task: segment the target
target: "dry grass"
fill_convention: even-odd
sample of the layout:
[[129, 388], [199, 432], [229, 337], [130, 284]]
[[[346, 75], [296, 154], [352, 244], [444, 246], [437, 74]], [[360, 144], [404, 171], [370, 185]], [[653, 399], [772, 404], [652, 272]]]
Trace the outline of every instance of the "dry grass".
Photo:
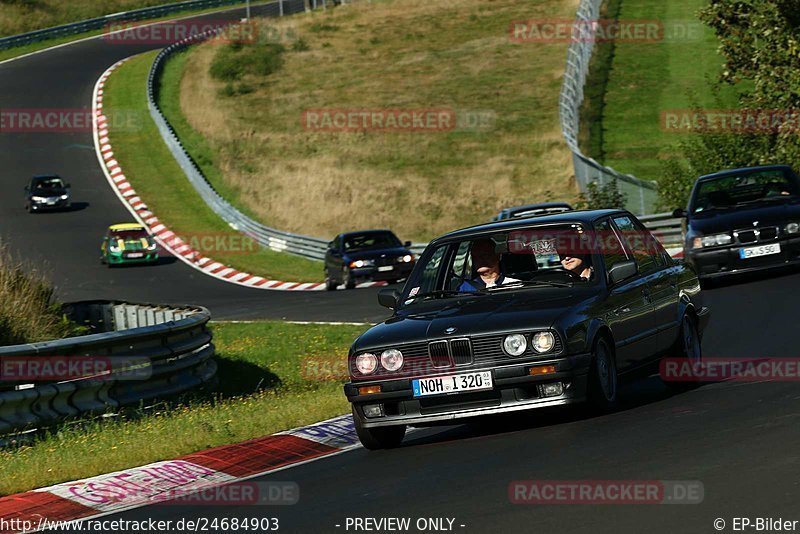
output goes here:
[[181, 0], [105, 0], [101, 2], [94, 0], [0, 0], [0, 36], [8, 36], [54, 26], [134, 9], [173, 3]]
[[16, 261], [6, 249], [0, 249], [0, 345], [19, 344], [61, 338], [72, 333], [74, 325], [65, 319], [58, 304], [53, 301], [53, 288], [43, 274], [30, 266]]
[[[283, 19], [276, 26], [282, 36], [295, 35], [310, 45], [308, 51], [291, 51], [292, 39], [288, 39], [283, 70], [266, 78], [248, 77], [240, 82], [254, 91], [233, 97], [219, 96], [224, 86], [207, 74], [219, 44], [206, 44], [191, 52], [181, 84], [181, 107], [190, 125], [208, 139], [227, 186], [239, 193], [239, 202], [270, 226], [323, 237], [354, 228], [391, 227], [404, 239], [426, 239], [445, 231], [485, 220], [502, 207], [531, 201], [574, 198], [577, 192], [572, 179], [570, 155], [561, 138], [558, 122], [558, 97], [567, 43], [511, 43], [507, 37], [510, 21], [533, 18], [561, 19], [574, 17], [577, 0], [545, 0], [534, 4], [526, 0], [449, 0], [441, 3], [422, 0], [390, 0], [352, 5], [333, 10]], [[446, 132], [402, 133], [305, 131], [301, 125], [302, 111], [315, 108], [357, 109], [442, 108], [491, 111], [497, 119], [488, 131], [459, 130]]]

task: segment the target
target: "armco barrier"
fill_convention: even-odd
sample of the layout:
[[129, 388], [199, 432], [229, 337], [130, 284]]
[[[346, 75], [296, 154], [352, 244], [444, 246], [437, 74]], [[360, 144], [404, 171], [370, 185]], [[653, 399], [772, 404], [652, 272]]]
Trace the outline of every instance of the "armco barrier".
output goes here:
[[114, 368], [110, 373], [82, 378], [67, 377], [63, 380], [24, 382], [0, 381], [0, 435], [20, 430], [42, 427], [68, 418], [102, 413], [111, 408], [182, 392], [208, 382], [216, 375], [212, 337], [207, 325], [211, 314], [203, 307], [175, 307], [115, 302], [90, 301], [66, 305], [64, 310], [68, 317], [89, 329], [91, 334], [65, 339], [21, 345], [0, 347], [0, 366], [5, 362], [23, 360], [27, 362], [57, 358], [108, 358], [123, 362], [130, 361], [129, 367]]
[[578, 142], [580, 120], [579, 113], [584, 97], [584, 87], [596, 39], [592, 33], [596, 31], [594, 24], [599, 20], [602, 0], [581, 0], [576, 16], [571, 43], [569, 47], [559, 103], [562, 134], [572, 153], [575, 176], [581, 190], [586, 191], [587, 184], [596, 181], [602, 184], [616, 178], [619, 189], [627, 195], [627, 208], [638, 215], [652, 213], [658, 194], [655, 182], [641, 180], [631, 175], [622, 173], [601, 164], [581, 152]]
[[187, 1], [118, 13], [54, 27], [8, 37], [0, 38], [0, 50], [22, 46], [49, 39], [64, 37], [101, 29], [115, 23], [132, 22], [158, 18], [183, 11], [208, 9], [239, 4], [244, 4], [244, 0], [191, 0]]

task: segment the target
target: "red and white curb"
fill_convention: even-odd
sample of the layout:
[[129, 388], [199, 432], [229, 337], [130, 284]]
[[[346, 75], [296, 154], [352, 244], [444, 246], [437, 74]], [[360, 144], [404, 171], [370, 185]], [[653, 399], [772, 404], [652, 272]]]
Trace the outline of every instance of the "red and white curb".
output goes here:
[[[140, 224], [144, 225], [156, 238], [163, 248], [185, 263], [205, 274], [223, 281], [253, 288], [292, 291], [317, 291], [325, 289], [325, 282], [305, 283], [270, 280], [235, 269], [203, 255], [166, 227], [139, 197], [124, 173], [119, 163], [115, 158], [111, 143], [107, 117], [103, 110], [103, 101], [105, 85], [110, 75], [129, 58], [116, 62], [104, 72], [95, 85], [93, 96], [93, 128], [95, 148], [99, 163], [110, 185], [122, 203]], [[386, 282], [367, 282], [356, 285], [360, 288], [386, 285]]]
[[187, 455], [174, 460], [158, 462], [117, 472], [43, 488], [20, 494], [0, 498], [0, 533], [37, 531], [52, 526], [52, 522], [90, 519], [188, 496], [193, 493], [226, 484], [242, 481], [348, 451], [360, 447], [351, 415], [344, 415], [312, 425], [236, 444], [223, 446]]

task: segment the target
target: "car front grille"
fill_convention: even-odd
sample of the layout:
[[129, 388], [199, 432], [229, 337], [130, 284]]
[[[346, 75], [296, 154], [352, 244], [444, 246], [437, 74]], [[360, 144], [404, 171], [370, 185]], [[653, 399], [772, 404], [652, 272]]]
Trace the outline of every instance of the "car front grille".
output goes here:
[[430, 343], [428, 347], [431, 364], [434, 368], [442, 368], [452, 366], [447, 341], [436, 341]]
[[735, 231], [736, 238], [740, 244], [749, 244], [759, 242], [771, 241], [777, 239], [779, 232], [778, 227], [772, 226], [767, 227], [761, 227], [757, 229], [743, 229]]

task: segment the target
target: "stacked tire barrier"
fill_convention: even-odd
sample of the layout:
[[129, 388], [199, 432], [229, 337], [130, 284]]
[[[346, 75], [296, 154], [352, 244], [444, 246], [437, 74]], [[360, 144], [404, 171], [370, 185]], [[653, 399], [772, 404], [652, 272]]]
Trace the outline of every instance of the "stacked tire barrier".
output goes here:
[[627, 195], [627, 206], [629, 210], [639, 215], [651, 214], [658, 197], [656, 182], [642, 180], [629, 174], [624, 174], [601, 164], [581, 152], [578, 141], [580, 121], [580, 110], [584, 97], [584, 88], [595, 43], [596, 24], [600, 16], [601, 0], [581, 0], [575, 21], [571, 43], [569, 47], [560, 97], [560, 118], [562, 134], [573, 155], [573, 163], [576, 180], [581, 190], [585, 191], [588, 184], [596, 181], [603, 185], [613, 179], [617, 180], [618, 189]]
[[[89, 334], [65, 339], [21, 345], [0, 347], [0, 435], [27, 429], [39, 428], [67, 419], [104, 413], [111, 409], [186, 391], [209, 382], [216, 374], [212, 336], [207, 326], [211, 314], [203, 307], [175, 307], [117, 302], [90, 301], [66, 305], [64, 311], [69, 318], [88, 329]], [[62, 380], [50, 374], [33, 380], [29, 375], [21, 379], [11, 371], [15, 369], [45, 369], [72, 361], [114, 362], [106, 371], [79, 377], [65, 375]]]

